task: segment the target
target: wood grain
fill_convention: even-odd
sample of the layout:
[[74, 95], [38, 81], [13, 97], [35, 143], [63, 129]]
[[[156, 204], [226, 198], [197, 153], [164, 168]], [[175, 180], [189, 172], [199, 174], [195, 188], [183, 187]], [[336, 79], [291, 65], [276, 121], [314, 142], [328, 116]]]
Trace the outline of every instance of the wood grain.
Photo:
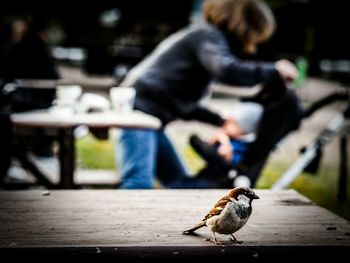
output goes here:
[[293, 251], [297, 249], [311, 251], [315, 250], [343, 252], [350, 249], [350, 226], [349, 222], [316, 205], [303, 196], [292, 190], [275, 191], [269, 190], [256, 190], [261, 199], [254, 201], [252, 215], [246, 226], [236, 233], [237, 239], [245, 241], [241, 246], [228, 241], [229, 236], [218, 235], [218, 239], [223, 242], [224, 246], [216, 246], [204, 239], [212, 237], [210, 231], [206, 228], [200, 229], [197, 236], [185, 236], [180, 233], [190, 227], [203, 217], [217, 200], [226, 194], [227, 190], [56, 190], [47, 195], [40, 191], [0, 191], [0, 249], [8, 253], [17, 250], [34, 252], [31, 249], [63, 251], [75, 249], [83, 253], [102, 253], [121, 255], [175, 256], [184, 255], [223, 255], [227, 253], [252, 253], [258, 251]]

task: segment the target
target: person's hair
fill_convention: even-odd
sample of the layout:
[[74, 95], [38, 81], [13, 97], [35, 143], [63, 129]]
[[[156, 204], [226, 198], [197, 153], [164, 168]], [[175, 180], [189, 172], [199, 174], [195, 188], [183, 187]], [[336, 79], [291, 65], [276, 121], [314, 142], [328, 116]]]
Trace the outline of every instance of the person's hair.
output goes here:
[[274, 16], [267, 4], [260, 0], [207, 0], [203, 2], [202, 10], [204, 19], [209, 23], [235, 34], [241, 42], [243, 46], [251, 44], [252, 42], [259, 43], [263, 42], [270, 38], [275, 30], [276, 24]]

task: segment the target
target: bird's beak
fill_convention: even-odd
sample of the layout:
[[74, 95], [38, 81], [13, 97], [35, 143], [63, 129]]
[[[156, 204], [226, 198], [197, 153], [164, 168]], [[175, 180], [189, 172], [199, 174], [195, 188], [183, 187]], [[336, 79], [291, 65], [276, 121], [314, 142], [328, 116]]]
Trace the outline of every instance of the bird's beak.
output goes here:
[[259, 199], [261, 198], [257, 195], [255, 193], [252, 197], [252, 199]]

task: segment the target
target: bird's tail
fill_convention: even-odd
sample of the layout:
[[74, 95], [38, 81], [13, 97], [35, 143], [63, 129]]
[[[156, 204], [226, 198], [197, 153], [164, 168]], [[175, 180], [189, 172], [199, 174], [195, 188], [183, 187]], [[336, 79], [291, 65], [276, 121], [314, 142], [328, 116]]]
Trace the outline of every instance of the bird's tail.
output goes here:
[[203, 221], [199, 223], [194, 226], [190, 229], [184, 231], [181, 233], [185, 235], [187, 234], [191, 234], [198, 229], [204, 226], [206, 226], [206, 222], [204, 221]]

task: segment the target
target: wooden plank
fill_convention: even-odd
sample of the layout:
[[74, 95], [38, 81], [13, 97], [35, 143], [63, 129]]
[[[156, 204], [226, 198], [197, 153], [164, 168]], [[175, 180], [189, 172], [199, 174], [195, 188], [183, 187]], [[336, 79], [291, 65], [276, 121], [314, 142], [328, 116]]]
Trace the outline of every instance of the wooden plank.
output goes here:
[[18, 249], [34, 248], [39, 250], [54, 249], [61, 252], [66, 248], [87, 251], [98, 248], [110, 253], [121, 254], [134, 251], [135, 255], [145, 255], [151, 251], [170, 256], [172, 252], [180, 251], [188, 255], [203, 255], [207, 253], [224, 253], [241, 253], [257, 249], [268, 251], [300, 250], [321, 248], [322, 251], [331, 250], [342, 251], [350, 248], [350, 226], [349, 222], [316, 205], [293, 190], [272, 191], [268, 190], [257, 190], [260, 200], [254, 201], [252, 216], [245, 227], [234, 236], [245, 242], [241, 245], [233, 245], [225, 235], [218, 235], [218, 239], [225, 244], [220, 249], [204, 239], [212, 237], [210, 231], [206, 228], [200, 229], [197, 236], [185, 236], [180, 233], [194, 224], [205, 215], [218, 198], [226, 194], [227, 190], [77, 190], [56, 190], [47, 195], [40, 191], [0, 191], [0, 250], [11, 251]]

